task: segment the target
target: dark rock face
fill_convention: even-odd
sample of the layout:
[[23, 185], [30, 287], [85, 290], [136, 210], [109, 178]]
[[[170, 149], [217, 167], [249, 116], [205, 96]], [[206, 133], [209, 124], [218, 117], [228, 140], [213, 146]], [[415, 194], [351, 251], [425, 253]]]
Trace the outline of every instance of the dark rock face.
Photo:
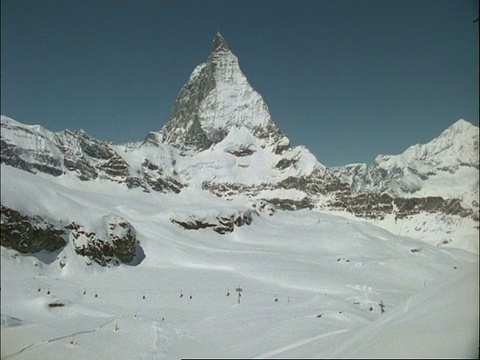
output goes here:
[[269, 215], [270, 216], [274, 215], [276, 211], [276, 207], [271, 203], [269, 201], [263, 200], [258, 200], [260, 201], [256, 201], [253, 205], [253, 207], [257, 212], [261, 213], [265, 213]]
[[312, 202], [312, 200], [307, 197], [304, 197], [304, 198], [300, 200], [296, 200], [285, 198], [274, 198], [268, 199], [268, 202], [275, 206], [277, 209], [290, 211], [303, 209], [307, 208], [308, 209], [313, 209], [314, 205]]
[[211, 50], [211, 53], [217, 53], [223, 51], [229, 51], [228, 46], [225, 40], [220, 33], [217, 32], [217, 33], [214, 39]]
[[43, 250], [52, 251], [62, 248], [66, 245], [65, 236], [65, 231], [54, 227], [39, 216], [31, 217], [25, 216], [14, 210], [8, 208], [2, 205], [1, 208], [1, 230], [0, 232], [1, 246], [8, 247], [23, 253], [35, 253]]
[[35, 253], [41, 251], [54, 251], [67, 245], [67, 237], [71, 238], [77, 254], [87, 257], [105, 267], [111, 262], [116, 263], [128, 263], [134, 260], [137, 254], [138, 244], [134, 227], [128, 221], [115, 217], [105, 217], [106, 235], [102, 240], [95, 232], [87, 232], [83, 226], [75, 222], [71, 223], [64, 228], [56, 227], [39, 216], [30, 217], [23, 215], [19, 212], [1, 205], [1, 230], [0, 234], [1, 246], [13, 249], [23, 253]]
[[[170, 114], [170, 120], [163, 129], [163, 141], [173, 144], [182, 144], [182, 148], [187, 149], [192, 148], [202, 150], [209, 148], [214, 142], [205, 132], [202, 128], [199, 118], [199, 113], [200, 105], [209, 94], [215, 87], [215, 81], [212, 64], [208, 63], [199, 69], [197, 74], [188, 81], [181, 90]], [[182, 131], [185, 127], [187, 130], [185, 133]]]
[[459, 199], [444, 199], [440, 197], [406, 198], [394, 197], [388, 194], [368, 193], [352, 194], [348, 191], [336, 193], [335, 199], [328, 203], [328, 207], [334, 210], [345, 210], [352, 213], [358, 217], [377, 219], [384, 219], [385, 215], [390, 214], [395, 214], [396, 219], [399, 219], [418, 214], [422, 212], [431, 213], [442, 213], [448, 215], [457, 215], [463, 217], [474, 216], [473, 210], [463, 208]]
[[66, 228], [71, 231], [71, 237], [77, 254], [87, 257], [96, 262], [102, 266], [106, 266], [110, 263], [118, 264], [119, 262], [126, 263], [133, 261], [136, 255], [136, 249], [137, 241], [135, 231], [132, 225], [126, 220], [112, 217], [106, 220], [106, 225], [107, 229], [106, 238], [102, 239], [94, 232], [88, 232], [80, 225], [74, 222], [70, 223]]
[[[12, 144], [8, 143], [3, 139], [1, 139], [1, 163], [21, 169], [35, 174], [38, 171], [46, 173], [55, 176], [59, 176], [63, 174], [63, 171], [61, 170], [59, 161], [51, 156], [38, 154], [34, 152], [29, 152]], [[33, 157], [38, 162], [29, 162], [23, 159], [21, 155], [28, 155]]]
[[[159, 192], [166, 193], [170, 192], [179, 193], [183, 187], [181, 183], [175, 179], [165, 174], [163, 170], [161, 165], [155, 164], [146, 159], [142, 164], [143, 170], [143, 177], [152, 190]], [[140, 181], [142, 187], [143, 187], [146, 192], [147, 190], [143, 183]]]
[[254, 150], [247, 148], [243, 148], [243, 149], [236, 151], [229, 151], [227, 152], [237, 157], [241, 157], [250, 156], [255, 153], [255, 150]]
[[[325, 195], [332, 192], [347, 191], [348, 193], [349, 186], [343, 183], [327, 169], [322, 170], [318, 169], [306, 176], [290, 176], [276, 183], [243, 184], [239, 183], [221, 183], [210, 181], [206, 181], [202, 184], [202, 188], [219, 197], [229, 197], [241, 194], [254, 198], [259, 196], [263, 191], [282, 189], [288, 190], [293, 189], [303, 191], [305, 195], [304, 199], [298, 200], [284, 198], [262, 199], [271, 203], [276, 209], [285, 210], [314, 209], [316, 201], [315, 197], [319, 195]], [[282, 163], [287, 164], [288, 160]]]
[[210, 219], [200, 218], [194, 215], [183, 216], [179, 218], [172, 217], [170, 220], [171, 222], [179, 225], [188, 230], [195, 230], [208, 228], [212, 228], [212, 230], [220, 234], [224, 234], [233, 232], [236, 226], [250, 225], [253, 222], [252, 211], [240, 211], [230, 215], [219, 214], [215, 217]]

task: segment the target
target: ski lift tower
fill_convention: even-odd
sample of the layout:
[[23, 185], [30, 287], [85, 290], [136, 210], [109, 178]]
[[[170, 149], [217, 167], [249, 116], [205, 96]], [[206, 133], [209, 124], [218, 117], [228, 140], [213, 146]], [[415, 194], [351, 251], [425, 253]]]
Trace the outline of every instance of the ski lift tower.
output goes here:
[[234, 290], [238, 292], [238, 304], [240, 303], [241, 293], [243, 290], [240, 286], [238, 287]]

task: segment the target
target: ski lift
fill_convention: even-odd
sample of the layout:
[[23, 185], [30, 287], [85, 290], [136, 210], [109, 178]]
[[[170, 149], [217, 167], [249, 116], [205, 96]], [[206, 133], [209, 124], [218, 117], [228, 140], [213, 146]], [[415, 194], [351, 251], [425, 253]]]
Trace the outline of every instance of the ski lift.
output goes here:
[[145, 294], [144, 293], [142, 297], [143, 299], [144, 301], [146, 297], [145, 298]]
[[273, 301], [278, 302], [278, 299], [276, 295], [275, 296], [275, 300]]
[[98, 298], [98, 294], [96, 292], [95, 294], [95, 298]]
[[86, 295], [86, 289], [84, 289], [83, 294], [84, 295]]
[[181, 293], [179, 298], [182, 298], [183, 296], [183, 291], [181, 289]]
[[47, 295], [50, 295], [50, 290], [48, 290], [47, 293]]
[[189, 298], [192, 299], [192, 296], [191, 293]]
[[382, 314], [385, 313], [385, 309], [384, 311], [385, 306], [383, 302], [383, 300], [381, 300], [379, 304], [380, 309], [381, 307], [381, 312]]
[[243, 290], [240, 286], [238, 287], [234, 290], [238, 292], [238, 298], [237, 302], [240, 303], [241, 293]]
[[230, 296], [230, 293], [228, 288], [227, 291], [226, 297]]
[[39, 286], [38, 291], [39, 292], [41, 292], [41, 288]]

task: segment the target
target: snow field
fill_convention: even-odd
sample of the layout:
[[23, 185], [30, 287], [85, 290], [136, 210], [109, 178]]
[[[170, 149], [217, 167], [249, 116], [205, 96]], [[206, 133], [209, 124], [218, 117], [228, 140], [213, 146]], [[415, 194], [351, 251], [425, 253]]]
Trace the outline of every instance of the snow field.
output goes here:
[[[478, 254], [430, 245], [421, 241], [399, 236], [368, 222], [315, 211], [277, 212], [272, 216], [264, 214], [254, 215], [253, 224], [238, 227], [230, 234], [220, 235], [209, 229], [190, 231], [170, 222], [170, 217], [177, 213], [227, 213], [250, 207], [248, 203], [239, 199], [227, 203], [209, 194], [187, 190], [178, 195], [146, 194], [140, 191], [117, 191], [118, 185], [101, 181], [67, 187], [58, 180], [2, 166], [2, 204], [64, 223], [77, 221], [94, 230], [102, 229], [104, 215], [123, 217], [135, 227], [145, 257], [139, 265], [126, 264], [104, 268], [95, 264], [87, 266], [83, 258], [75, 254], [71, 244], [53, 254], [22, 255], [3, 247], [1, 267], [2, 359], [54, 358], [141, 359], [208, 357], [274, 358], [279, 357], [405, 357], [428, 356], [472, 357], [478, 355]], [[236, 287], [242, 287], [240, 304]]]

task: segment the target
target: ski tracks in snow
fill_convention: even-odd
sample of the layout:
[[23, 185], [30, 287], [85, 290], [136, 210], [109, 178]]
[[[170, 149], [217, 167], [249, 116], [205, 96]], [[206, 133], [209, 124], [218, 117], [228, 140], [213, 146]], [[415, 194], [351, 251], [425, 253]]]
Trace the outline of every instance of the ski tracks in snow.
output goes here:
[[273, 357], [283, 353], [305, 345], [330, 336], [350, 331], [352, 329], [350, 328], [347, 329], [339, 330], [325, 333], [308, 338], [300, 340], [291, 344], [285, 346], [265, 353], [253, 359], [261, 359]]
[[3, 357], [1, 358], [4, 359], [8, 359], [13, 357], [35, 346], [38, 346], [50, 343], [68, 338], [72, 338], [80, 334], [92, 333], [97, 331], [116, 320], [116, 318], [114, 318], [94, 328], [94, 329], [75, 332], [65, 335], [58, 337], [53, 338], [51, 339], [38, 341], [27, 346], [16, 352]]
[[181, 337], [181, 331], [171, 324], [163, 320], [161, 321], [155, 320], [153, 324], [153, 329], [155, 333], [155, 340], [150, 349], [145, 353], [141, 354], [141, 358], [146, 360], [149, 359], [165, 359], [167, 355], [166, 351], [174, 344], [175, 338]]

